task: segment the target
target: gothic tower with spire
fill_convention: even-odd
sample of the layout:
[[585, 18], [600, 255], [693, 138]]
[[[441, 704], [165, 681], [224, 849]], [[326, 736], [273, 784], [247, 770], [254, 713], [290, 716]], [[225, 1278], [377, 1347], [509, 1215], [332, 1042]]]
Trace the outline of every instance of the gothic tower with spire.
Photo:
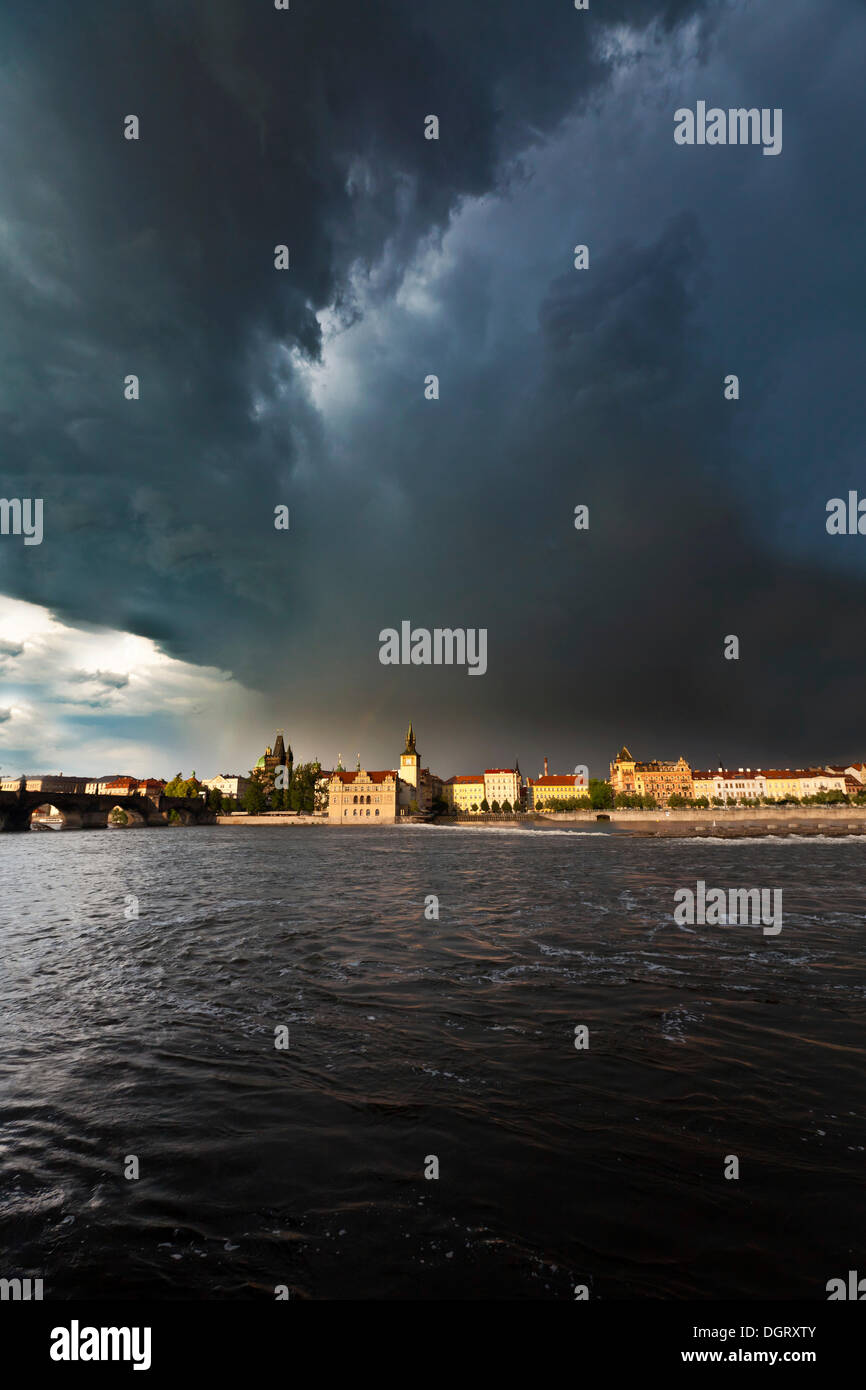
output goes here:
[[417, 789], [419, 785], [420, 757], [416, 749], [414, 732], [411, 721], [407, 732], [406, 745], [400, 761], [400, 778]]

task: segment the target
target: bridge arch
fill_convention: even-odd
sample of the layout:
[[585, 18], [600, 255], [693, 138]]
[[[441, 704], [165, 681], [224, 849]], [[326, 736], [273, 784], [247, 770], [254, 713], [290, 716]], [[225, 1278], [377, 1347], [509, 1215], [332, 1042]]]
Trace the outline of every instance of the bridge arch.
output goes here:
[[147, 821], [140, 809], [124, 801], [116, 803], [106, 814], [107, 818], [107, 824], [109, 828], [129, 828], [146, 825]]
[[46, 801], [29, 809], [28, 824], [27, 828], [31, 830], [62, 830], [83, 828], [82, 814], [77, 808], [63, 805], [58, 805], [50, 801]]

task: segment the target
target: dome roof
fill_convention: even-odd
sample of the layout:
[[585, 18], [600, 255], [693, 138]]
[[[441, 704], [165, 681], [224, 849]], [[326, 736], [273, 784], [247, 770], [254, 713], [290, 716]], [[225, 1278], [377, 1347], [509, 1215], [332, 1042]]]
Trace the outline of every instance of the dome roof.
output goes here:
[[265, 758], [263, 754], [258, 760], [255, 765], [256, 768], [264, 768], [265, 764]]

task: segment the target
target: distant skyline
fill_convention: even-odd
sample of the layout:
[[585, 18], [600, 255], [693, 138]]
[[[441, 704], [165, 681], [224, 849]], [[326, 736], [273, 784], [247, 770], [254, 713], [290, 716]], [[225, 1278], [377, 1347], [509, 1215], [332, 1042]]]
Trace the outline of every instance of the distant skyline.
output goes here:
[[[624, 740], [639, 758], [685, 756], [693, 766], [788, 766], [862, 758], [866, 536], [827, 534], [827, 499], [865, 492], [863, 349], [866, 130], [860, 117], [866, 10], [853, 0], [605, 2], [579, 13], [565, 0], [446, 0], [434, 7], [344, 1], [281, 12], [232, 0], [55, 6], [9, 0], [0, 15], [4, 76], [0, 97], [0, 495], [44, 500], [42, 544], [0, 535], [0, 766], [4, 772], [244, 773], [281, 726], [299, 759], [392, 767], [410, 717], [425, 765], [444, 776], [500, 764], [602, 775]], [[487, 672], [473, 680], [454, 668], [381, 665], [378, 634], [403, 622], [487, 630]], [[700, 103], [784, 110], [784, 147], [771, 159], [756, 148], [678, 146], [673, 113]], [[126, 114], [139, 115], [140, 140], [123, 139]], [[123, 399], [126, 374], [139, 375], [140, 400]], [[726, 635], [740, 636], [740, 660], [723, 659]], [[740, 400], [723, 399], [727, 374], [739, 375]], [[291, 268], [274, 269], [274, 246], [286, 243]], [[573, 269], [575, 245], [589, 246], [589, 269]], [[290, 508], [289, 530], [273, 528], [275, 506]], [[439, 116], [439, 140], [424, 140], [427, 114]], [[589, 507], [589, 530], [574, 529], [575, 506]], [[424, 398], [428, 375], [439, 377], [439, 399]]]
[[[52, 712], [41, 726], [33, 713], [29, 732], [35, 752], [29, 763], [14, 764], [7, 748], [0, 770], [1, 777], [55, 773], [104, 776], [110, 773], [170, 777], [178, 770], [207, 777], [223, 772], [246, 774], [281, 729], [292, 746], [296, 763], [319, 757], [324, 767], [333, 767], [340, 753], [346, 767], [354, 766], [358, 751], [366, 768], [397, 767], [407, 720], [414, 722], [423, 764], [444, 777], [520, 762], [524, 776], [539, 776], [546, 756], [552, 773], [572, 773], [582, 760], [541, 747], [530, 725], [518, 738], [518, 747], [497, 753], [490, 740], [483, 740], [458, 764], [454, 748], [465, 745], [465, 737], [441, 718], [430, 728], [430, 744], [409, 710], [384, 737], [358, 747], [357, 729], [345, 728], [330, 749], [307, 746], [302, 728], [295, 732], [286, 721], [267, 723], [261, 695], [246, 689], [224, 672], [195, 667], [168, 658], [143, 638], [70, 628], [31, 606], [0, 598], [0, 618], [16, 652], [16, 672], [24, 681], [16, 690], [26, 702], [28, 689], [41, 692], [40, 716]], [[719, 754], [701, 764], [690, 757], [688, 748], [664, 749], [646, 747], [639, 728], [630, 737], [614, 740], [606, 760], [589, 766], [590, 776], [607, 777], [610, 763], [624, 743], [641, 759], [683, 755], [692, 767], [717, 767]], [[820, 748], [807, 757], [779, 764], [790, 768], [863, 759], [855, 748], [828, 757]], [[147, 730], [138, 740], [124, 732], [142, 726]], [[773, 763], [758, 760], [741, 766], [769, 768]], [[216, 742], [208, 744], [199, 732], [203, 725]], [[726, 767], [741, 765], [738, 755], [724, 762]], [[132, 665], [132, 675], [120, 669]], [[22, 715], [27, 705], [16, 706]]]

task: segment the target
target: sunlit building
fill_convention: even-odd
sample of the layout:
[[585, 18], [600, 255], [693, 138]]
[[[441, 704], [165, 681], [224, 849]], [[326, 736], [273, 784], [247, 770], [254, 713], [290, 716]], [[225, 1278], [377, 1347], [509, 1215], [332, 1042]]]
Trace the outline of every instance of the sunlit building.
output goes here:
[[500, 808], [507, 801], [511, 807], [520, 808], [522, 801], [522, 780], [519, 765], [515, 763], [515, 768], [496, 768], [486, 769], [484, 773], [484, 795], [491, 809], [495, 801]]
[[414, 731], [410, 723], [399, 769], [371, 771], [358, 766], [354, 771], [346, 771], [340, 766], [330, 774], [328, 782], [328, 818], [331, 823], [349, 825], [392, 823], [398, 818], [432, 811], [435, 802], [443, 799], [443, 782], [422, 765], [416, 746]]
[[443, 799], [448, 806], [456, 811], [466, 813], [479, 813], [484, 796], [484, 777], [480, 774], [475, 775], [460, 775], [452, 777], [443, 784]]
[[642, 762], [635, 759], [624, 745], [610, 767], [610, 781], [614, 794], [628, 794], [651, 797], [661, 804], [666, 803], [671, 795], [678, 795], [691, 800], [694, 794], [691, 768], [681, 756], [676, 762], [657, 760]]
[[547, 805], [553, 801], [585, 797], [589, 796], [587, 780], [582, 774], [545, 774], [536, 779], [528, 779], [527, 788], [527, 808], [535, 810], [544, 810]]

